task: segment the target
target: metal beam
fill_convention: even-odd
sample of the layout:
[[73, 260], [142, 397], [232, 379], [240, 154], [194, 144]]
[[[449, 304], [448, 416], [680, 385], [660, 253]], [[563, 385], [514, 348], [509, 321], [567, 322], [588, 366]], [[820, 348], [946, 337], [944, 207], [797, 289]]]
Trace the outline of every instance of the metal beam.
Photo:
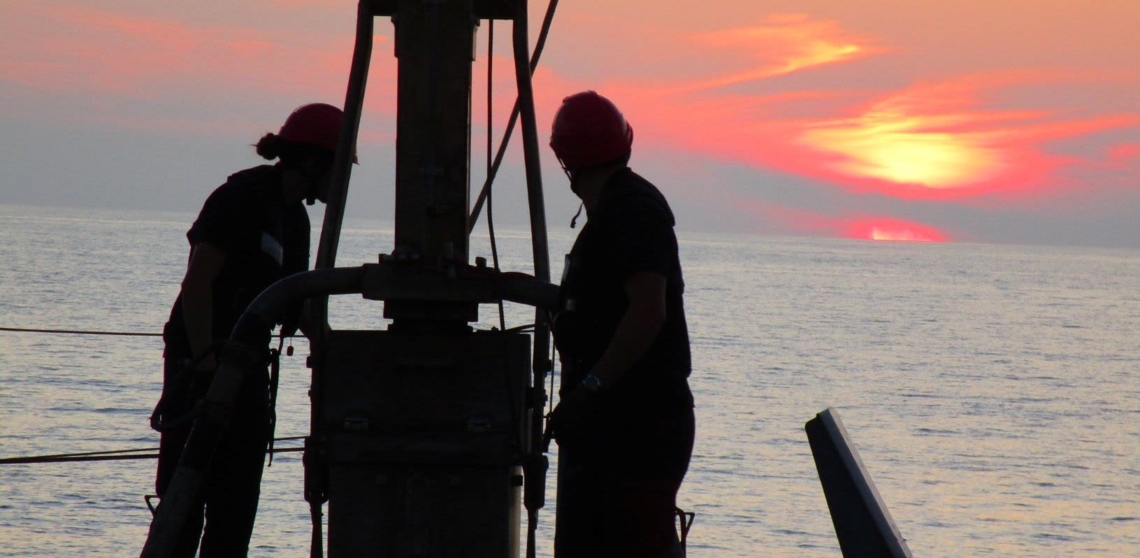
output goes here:
[[874, 484], [836, 411], [828, 408], [806, 423], [805, 427], [843, 556], [847, 558], [911, 558], [911, 553]]
[[[511, 0], [474, 0], [474, 12], [479, 19], [491, 19], [508, 20], [514, 18], [514, 9]], [[399, 0], [374, 0], [369, 3], [373, 16], [388, 16], [396, 14], [400, 3]], [[445, 0], [434, 0], [439, 4]]]

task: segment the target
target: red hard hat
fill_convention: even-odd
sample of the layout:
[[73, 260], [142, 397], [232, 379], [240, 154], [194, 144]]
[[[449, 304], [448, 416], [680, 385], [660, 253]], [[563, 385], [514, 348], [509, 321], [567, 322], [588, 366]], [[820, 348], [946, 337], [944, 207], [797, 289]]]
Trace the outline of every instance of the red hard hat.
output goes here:
[[[293, 111], [282, 126], [278, 134], [281, 139], [294, 143], [308, 145], [335, 152], [339, 141], [340, 131], [343, 118], [343, 111], [335, 106], [323, 103], [305, 104]], [[358, 162], [354, 152], [353, 163]]]
[[593, 91], [585, 91], [565, 98], [554, 119], [550, 144], [562, 164], [568, 169], [574, 169], [593, 166], [617, 160], [630, 155], [633, 138], [633, 130], [619, 109], [609, 100]]

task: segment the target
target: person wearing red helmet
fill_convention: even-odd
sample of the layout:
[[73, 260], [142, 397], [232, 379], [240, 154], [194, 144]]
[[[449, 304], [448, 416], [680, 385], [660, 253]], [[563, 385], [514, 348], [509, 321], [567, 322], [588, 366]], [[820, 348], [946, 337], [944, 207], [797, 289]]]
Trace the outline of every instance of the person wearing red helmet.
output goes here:
[[590, 90], [565, 98], [554, 119], [551, 144], [588, 216], [568, 257], [561, 284], [562, 308], [554, 320], [555, 340], [563, 366], [560, 400], [551, 417], [550, 428], [560, 447], [555, 536], [555, 558], [599, 557], [646, 558], [680, 556], [683, 551], [675, 531], [676, 495], [689, 466], [695, 435], [694, 401], [688, 383], [692, 363], [683, 303], [684, 286], [672, 211], [659, 189], [627, 167], [632, 153], [633, 129], [613, 102]]
[[[250, 302], [265, 288], [287, 275], [309, 269], [310, 222], [303, 202], [326, 201], [343, 114], [339, 108], [319, 103], [300, 106], [287, 119], [277, 134], [266, 133], [256, 145], [257, 155], [277, 163], [247, 169], [234, 174], [209, 196], [187, 235], [190, 246], [187, 268], [163, 335], [165, 341], [163, 394], [152, 418], [152, 426], [162, 434], [156, 480], [157, 495], [163, 496], [170, 484], [189, 433], [196, 401], [203, 398], [217, 364], [216, 353], [219, 341], [225, 340]], [[256, 513], [261, 475], [270, 435], [269, 382], [267, 373], [246, 377], [228, 429], [218, 447], [200, 497], [179, 540], [176, 556], [193, 557], [200, 544], [201, 558], [246, 556]], [[291, 336], [296, 330], [301, 311], [296, 307], [281, 332]]]

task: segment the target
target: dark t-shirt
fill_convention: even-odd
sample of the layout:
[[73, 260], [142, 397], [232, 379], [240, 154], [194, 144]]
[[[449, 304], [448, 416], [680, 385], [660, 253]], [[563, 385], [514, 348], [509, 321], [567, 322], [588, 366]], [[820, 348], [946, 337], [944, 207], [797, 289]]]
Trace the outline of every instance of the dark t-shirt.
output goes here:
[[665, 199], [656, 187], [628, 168], [617, 172], [609, 180], [568, 256], [562, 282], [564, 305], [555, 322], [556, 343], [564, 359], [575, 365], [564, 372], [562, 395], [573, 389], [598, 361], [608, 346], [629, 304], [624, 288], [626, 280], [635, 273], [650, 272], [666, 277], [666, 322], [648, 350], [622, 378], [604, 391], [612, 406], [628, 411], [658, 414], [692, 408], [692, 397], [686, 382], [691, 370], [690, 346], [683, 304], [684, 286], [672, 213]]
[[[198, 217], [187, 234], [191, 248], [200, 243], [207, 242], [223, 250], [226, 256], [221, 270], [213, 285], [212, 335], [217, 339], [228, 338], [238, 319], [253, 299], [268, 286], [285, 276], [308, 269], [310, 225], [306, 210], [300, 202], [285, 205], [281, 199], [279, 170], [273, 166], [264, 165], [235, 173], [208, 197]], [[164, 333], [168, 355], [192, 356], [183, 318], [182, 298], [180, 294], [173, 306]]]

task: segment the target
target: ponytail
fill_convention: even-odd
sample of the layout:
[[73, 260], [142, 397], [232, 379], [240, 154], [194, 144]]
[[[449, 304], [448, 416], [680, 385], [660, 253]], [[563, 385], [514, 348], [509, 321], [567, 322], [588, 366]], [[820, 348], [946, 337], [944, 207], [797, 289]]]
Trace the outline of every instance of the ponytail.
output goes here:
[[284, 140], [277, 135], [272, 133], [267, 133], [255, 144], [256, 153], [260, 156], [267, 160], [277, 159], [286, 148]]
[[276, 134], [267, 133], [255, 144], [256, 154], [268, 160], [280, 159], [281, 163], [287, 165], [297, 165], [307, 158], [314, 158], [323, 164], [331, 165], [334, 153], [315, 146], [289, 141]]

